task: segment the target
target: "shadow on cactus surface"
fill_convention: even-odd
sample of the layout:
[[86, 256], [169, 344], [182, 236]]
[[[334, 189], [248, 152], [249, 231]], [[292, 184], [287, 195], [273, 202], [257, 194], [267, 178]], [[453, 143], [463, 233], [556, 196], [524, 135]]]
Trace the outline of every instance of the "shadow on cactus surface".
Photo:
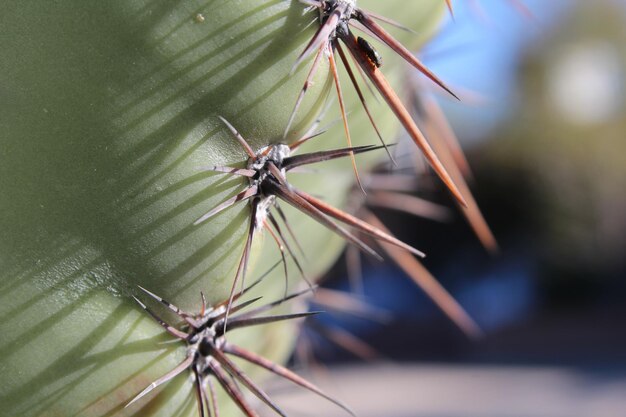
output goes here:
[[[199, 413], [192, 396], [206, 369], [194, 372], [187, 345], [169, 344], [160, 324], [146, 316], [132, 298], [138, 284], [180, 306], [181, 311], [199, 311], [198, 295], [203, 291], [210, 307], [228, 299], [223, 310], [238, 309], [236, 283], [248, 265], [262, 271], [276, 260], [276, 249], [261, 238], [252, 243], [252, 231], [268, 225], [252, 203], [211, 215], [256, 175], [265, 175], [255, 191], [242, 196], [261, 204], [269, 197], [279, 197], [331, 229], [326, 231], [308, 220], [293, 224], [293, 236], [304, 236], [306, 258], [295, 264], [292, 250], [273, 216], [268, 217], [286, 265], [291, 262], [308, 277], [317, 278], [339, 254], [342, 244], [335, 232], [368, 252], [373, 252], [359, 237], [330, 220], [330, 216], [368, 234], [419, 255], [417, 251], [382, 230], [342, 211], [353, 179], [349, 166], [337, 159], [313, 175], [303, 173], [287, 184], [283, 169], [371, 150], [372, 135], [358, 121], [348, 148], [331, 151], [321, 137], [308, 141], [301, 156], [284, 155], [251, 173], [249, 166], [228, 172], [240, 175], [223, 176], [202, 168], [238, 165], [247, 157], [257, 161], [280, 148], [284, 137], [302, 137], [321, 111], [334, 80], [340, 99], [346, 134], [348, 109], [352, 120], [375, 119], [379, 137], [392, 137], [396, 127], [393, 118], [373, 114], [375, 107], [351, 110], [352, 103], [365, 102], [353, 76], [359, 99], [341, 93], [333, 55], [338, 35], [363, 72], [369, 77], [461, 203], [469, 198], [459, 191], [376, 65], [374, 48], [325, 23], [321, 37], [310, 17], [319, 18], [300, 2], [277, 0], [239, 1], [132, 1], [20, 4], [7, 6], [0, 20], [8, 39], [0, 45], [2, 59], [2, 94], [9, 99], [0, 108], [4, 128], [0, 158], [1, 211], [0, 354], [0, 410], [10, 416], [187, 416]], [[254, 353], [237, 355], [315, 391], [313, 386], [276, 364], [288, 356], [297, 334], [290, 320], [270, 320], [271, 326], [250, 326], [230, 337], [228, 346], [249, 346]], [[268, 401], [258, 386], [214, 350], [220, 358], [209, 367], [224, 389], [215, 391], [224, 416], [236, 413], [237, 406], [254, 416], [232, 376], [263, 400]], [[415, 13], [414, 30], [430, 34], [442, 15], [444, 2], [433, 0], [407, 7]], [[265, 299], [277, 299], [302, 283], [277, 268], [256, 289]], [[320, 61], [311, 75], [306, 68], [293, 69], [312, 35], [314, 51], [329, 51], [330, 68]], [[164, 375], [174, 379], [146, 401], [139, 411], [126, 405], [141, 390]], [[322, 20], [330, 21], [351, 2], [304, 2], [322, 9]], [[361, 9], [353, 9], [362, 24], [410, 59]], [[242, 149], [217, 117], [227, 119], [245, 138], [249, 149]], [[361, 1], [382, 15], [405, 3]], [[247, 322], [234, 313], [229, 324], [258, 323], [244, 313]], [[200, 413], [209, 412], [206, 395], [200, 390]], [[394, 58], [383, 57], [394, 81]], [[412, 48], [414, 33], [397, 35]], [[276, 317], [291, 318], [287, 304]], [[372, 155], [359, 163], [364, 168], [375, 160]], [[173, 378], [177, 373], [196, 375], [195, 383], [190, 377]], [[192, 328], [191, 314], [180, 313]], [[180, 328], [167, 327], [181, 339]], [[255, 377], [249, 363], [241, 368]], [[211, 221], [196, 222], [207, 212]], [[300, 96], [305, 78], [307, 95]]]

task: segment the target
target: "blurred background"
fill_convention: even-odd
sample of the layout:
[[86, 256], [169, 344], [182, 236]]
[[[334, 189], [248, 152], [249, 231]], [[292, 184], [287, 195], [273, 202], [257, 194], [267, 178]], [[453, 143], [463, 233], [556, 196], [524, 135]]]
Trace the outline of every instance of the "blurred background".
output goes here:
[[[362, 298], [371, 306], [368, 318], [332, 313], [306, 325], [295, 361], [314, 360], [317, 381], [329, 382], [337, 396], [354, 406], [359, 416], [424, 417], [505, 416], [626, 416], [626, 105], [626, 1], [620, 0], [462, 0], [454, 1], [455, 15], [421, 54], [426, 63], [461, 95], [461, 103], [435, 95], [458, 137], [472, 169], [469, 184], [500, 246], [499, 254], [491, 255], [482, 247], [446, 193], [433, 181], [421, 178], [419, 197], [451, 208], [452, 218], [442, 223], [381, 208], [374, 211], [397, 236], [429, 254], [423, 263], [479, 324], [484, 336], [473, 340], [462, 333], [403, 272], [392, 264], [362, 260]], [[325, 280], [325, 288], [347, 291], [351, 288], [344, 256]], [[301, 402], [310, 399], [316, 408], [321, 404], [303, 393], [293, 392], [279, 399], [293, 415], [303, 415]], [[313, 408], [307, 415], [342, 415], [338, 410]], [[276, 386], [278, 396], [284, 387]]]

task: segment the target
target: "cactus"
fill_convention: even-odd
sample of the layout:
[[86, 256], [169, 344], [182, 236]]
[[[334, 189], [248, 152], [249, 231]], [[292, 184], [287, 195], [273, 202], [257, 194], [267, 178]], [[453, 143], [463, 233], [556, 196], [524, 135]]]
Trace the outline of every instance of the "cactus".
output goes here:
[[[169, 344], [161, 326], [147, 316], [132, 298], [139, 284], [176, 303], [185, 311], [198, 311], [198, 295], [203, 291], [211, 305], [228, 298], [241, 256], [250, 215], [249, 207], [232, 208], [195, 227], [194, 221], [240, 189], [244, 181], [201, 170], [207, 166], [241, 164], [247, 157], [218, 117], [230, 120], [255, 149], [280, 141], [307, 72], [306, 65], [288, 74], [315, 29], [315, 15], [298, 2], [278, 0], [209, 1], [133, 1], [23, 2], [5, 6], [0, 20], [5, 36], [0, 46], [3, 102], [1, 106], [0, 198], [0, 334], [0, 414], [10, 416], [191, 416], [197, 413], [191, 380], [177, 377], [146, 402], [124, 406], [146, 386], [180, 364], [186, 354], [179, 344]], [[362, 6], [394, 18], [395, 8], [412, 12], [411, 28], [421, 33], [398, 33], [400, 40], [413, 48], [434, 30], [446, 4], [439, 0], [414, 2], [360, 0]], [[292, 322], [247, 328], [233, 335], [234, 342], [279, 362], [287, 356], [295, 338]], [[296, 235], [306, 236], [307, 274], [315, 278], [337, 257], [344, 242], [307, 219], [294, 226]], [[311, 194], [323, 194], [328, 203], [342, 208], [353, 177], [349, 163], [338, 161], [317, 175], [302, 175], [293, 182]], [[288, 132], [288, 138], [301, 137], [320, 112], [332, 85], [327, 66], [318, 72]], [[355, 97], [346, 97], [355, 145], [370, 145], [376, 137]], [[269, 239], [253, 242], [250, 278], [258, 276], [280, 257]], [[272, 300], [286, 290], [280, 267], [257, 288], [258, 293]], [[399, 125], [386, 109], [375, 107], [377, 124], [384, 138], [391, 138]], [[341, 128], [332, 127], [326, 141], [310, 141], [308, 151], [341, 147]], [[396, 68], [397, 58], [384, 56], [388, 78], [397, 81], [403, 72]], [[235, 414], [233, 402], [220, 401], [226, 416]], [[375, 159], [371, 157], [358, 162], [364, 166]], [[301, 280], [292, 273], [292, 286]]]

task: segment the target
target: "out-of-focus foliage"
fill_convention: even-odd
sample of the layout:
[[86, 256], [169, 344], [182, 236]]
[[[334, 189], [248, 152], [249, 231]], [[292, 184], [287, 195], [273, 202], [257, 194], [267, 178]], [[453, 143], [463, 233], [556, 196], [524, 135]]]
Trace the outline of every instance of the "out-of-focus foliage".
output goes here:
[[518, 208], [532, 227], [532, 245], [552, 267], [579, 274], [589, 273], [589, 277], [623, 271], [626, 246], [626, 143], [626, 11], [614, 1], [580, 2], [540, 46], [530, 45], [520, 69], [518, 96], [520, 105], [513, 113], [513, 118], [495, 134], [495, 138], [476, 156], [484, 170], [496, 171], [498, 176], [488, 176], [487, 181], [498, 181], [500, 187], [519, 185], [530, 194], [518, 202]]

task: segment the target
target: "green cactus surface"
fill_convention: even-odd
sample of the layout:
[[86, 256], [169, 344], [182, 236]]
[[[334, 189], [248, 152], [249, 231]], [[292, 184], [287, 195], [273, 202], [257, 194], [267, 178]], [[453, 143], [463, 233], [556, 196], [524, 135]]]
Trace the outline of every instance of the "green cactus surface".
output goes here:
[[[180, 376], [128, 409], [123, 406], [148, 384], [179, 364], [186, 354], [183, 345], [172, 340], [131, 298], [139, 284], [190, 311], [199, 311], [201, 290], [212, 304], [228, 296], [243, 247], [250, 207], [242, 203], [195, 227], [194, 220], [242, 188], [241, 179], [202, 171], [200, 167], [218, 164], [243, 165], [247, 156], [217, 116], [227, 118], [255, 148], [279, 142], [308, 69], [306, 62], [291, 76], [292, 65], [316, 28], [315, 14], [295, 0], [149, 0], [73, 1], [4, 2], [0, 16], [0, 263], [0, 416], [196, 416], [197, 410], [190, 378]], [[360, 6], [399, 20], [421, 34], [398, 32], [398, 38], [413, 48], [432, 34], [443, 12], [443, 1], [361, 0]], [[343, 241], [291, 209], [288, 215], [307, 252], [306, 272], [312, 278], [322, 273], [339, 254]], [[354, 179], [349, 160], [322, 165], [316, 174], [293, 174], [294, 184], [340, 208]], [[237, 331], [232, 340], [271, 359], [282, 360], [288, 355], [296, 334], [292, 322]], [[332, 86], [325, 66], [306, 96], [289, 138], [298, 138], [318, 115]], [[280, 258], [273, 241], [261, 234], [255, 242], [248, 280], [259, 276]], [[349, 93], [350, 118], [355, 144], [376, 144], [376, 138], [355, 98]], [[285, 285], [281, 267], [276, 269], [256, 291], [268, 301], [281, 297]], [[319, 150], [346, 146], [342, 130], [336, 126], [305, 148]], [[384, 106], [371, 101], [386, 139], [393, 138], [399, 125]], [[385, 58], [388, 77], [398, 83], [405, 71], [391, 55]], [[219, 402], [225, 416], [237, 415], [226, 396]], [[292, 285], [303, 282], [290, 265]], [[340, 117], [332, 106], [326, 120]], [[365, 167], [375, 156], [358, 160]], [[345, 92], [352, 91], [345, 76]]]

